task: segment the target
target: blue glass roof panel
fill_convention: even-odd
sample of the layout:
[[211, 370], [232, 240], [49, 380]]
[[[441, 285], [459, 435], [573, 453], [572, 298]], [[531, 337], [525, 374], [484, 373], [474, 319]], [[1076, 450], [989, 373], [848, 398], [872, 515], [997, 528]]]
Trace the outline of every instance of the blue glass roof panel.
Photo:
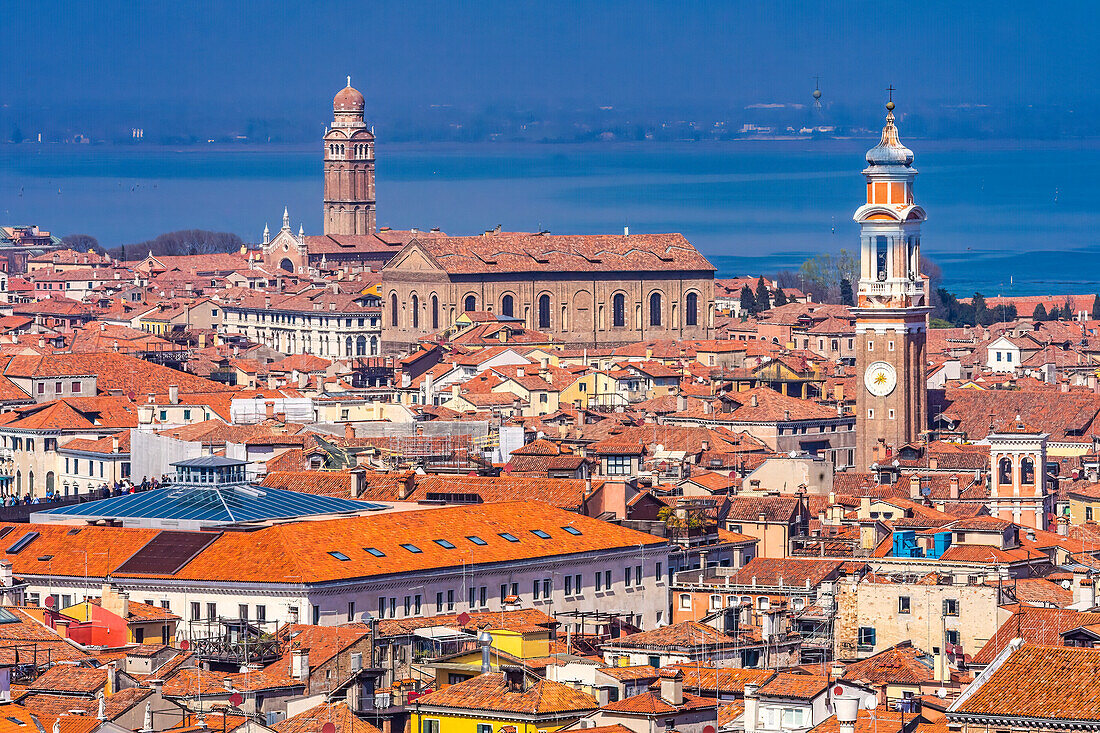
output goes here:
[[229, 523], [381, 509], [386, 507], [380, 504], [265, 487], [189, 488], [169, 486], [163, 488], [46, 510], [45, 514], [83, 517], [140, 518]]

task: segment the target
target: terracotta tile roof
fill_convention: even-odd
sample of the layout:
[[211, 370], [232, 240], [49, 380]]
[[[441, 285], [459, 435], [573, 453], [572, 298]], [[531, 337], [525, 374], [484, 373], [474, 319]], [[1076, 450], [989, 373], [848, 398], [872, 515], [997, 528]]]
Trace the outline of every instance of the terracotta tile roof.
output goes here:
[[711, 273], [716, 269], [681, 234], [583, 235], [543, 235], [519, 233], [501, 233], [462, 237], [417, 238], [414, 245], [422, 248], [449, 274], [478, 274], [490, 272], [589, 272], [595, 269], [618, 271], [700, 271]]
[[658, 692], [648, 691], [605, 704], [602, 709], [610, 712], [648, 716], [655, 715], [667, 715], [679, 712], [702, 709], [715, 706], [717, 701], [713, 698], [701, 697], [687, 692], [683, 692], [683, 704], [678, 706], [673, 705], [663, 699]]
[[876, 685], [898, 684], [915, 685], [931, 682], [934, 677], [931, 658], [924, 652], [914, 647], [911, 642], [906, 641], [884, 650], [868, 658], [847, 664], [843, 675], [844, 679], [870, 682]]
[[301, 471], [270, 471], [261, 482], [262, 486], [328, 496], [335, 496], [353, 499], [358, 497], [352, 495], [354, 483], [352, 473], [347, 471], [328, 471], [305, 470]]
[[[54, 718], [70, 714], [73, 710], [80, 710], [83, 715], [94, 717], [98, 714], [98, 697], [83, 695], [61, 695], [49, 693], [32, 693], [20, 698], [19, 703], [40, 717]], [[151, 688], [133, 687], [118, 690], [113, 694], [105, 698], [105, 712], [108, 720], [113, 720], [142, 702], [154, 692]]]
[[[132, 600], [128, 603], [128, 612], [127, 620], [136, 621], [152, 621], [179, 620], [181, 617], [162, 607], [148, 604]], [[88, 602], [94, 605], [101, 606], [102, 602], [102, 598], [89, 598]]]
[[760, 515], [764, 515], [766, 521], [773, 522], [786, 522], [793, 521], [797, 514], [800, 503], [798, 497], [784, 496], [747, 496], [743, 495], [731, 497], [729, 501], [729, 510], [726, 516], [727, 521], [759, 521]]
[[718, 693], [743, 695], [745, 684], [761, 685], [773, 676], [775, 671], [745, 668], [717, 667], [703, 663], [693, 663], [672, 665], [683, 673], [683, 686], [685, 690], [690, 689], [694, 690], [699, 694], [711, 694]]
[[89, 695], [93, 694], [105, 686], [107, 678], [107, 669], [78, 666], [57, 663], [28, 685], [28, 689], [33, 692], [46, 692], [73, 693]]
[[[946, 733], [946, 726], [940, 726], [944, 729], [938, 732], [930, 730], [930, 726], [921, 723], [914, 729], [909, 728], [914, 724], [914, 717], [911, 713], [907, 715], [900, 712], [884, 709], [880, 707], [874, 711], [859, 709], [857, 713], [857, 718], [854, 728], [855, 733], [900, 733], [905, 730], [912, 730], [912, 733]], [[808, 733], [841, 733], [842, 729], [834, 714], [816, 726], [810, 729]]]
[[998, 718], [1017, 718], [1089, 721], [1094, 724], [1100, 721], [1100, 649], [1025, 644], [1010, 654], [987, 680], [975, 682], [948, 710], [949, 720], [962, 716], [986, 716]]
[[1100, 395], [1082, 392], [1033, 391], [987, 389], [948, 388], [944, 394], [943, 417], [957, 424], [957, 429], [964, 432], [970, 440], [980, 440], [989, 433], [990, 419], [997, 425], [1015, 421], [1017, 416], [1027, 423], [1041, 426], [1049, 434], [1052, 441], [1089, 442], [1100, 426], [1093, 425], [1100, 410]]
[[335, 728], [334, 733], [380, 733], [380, 729], [368, 722], [359, 718], [353, 713], [345, 702], [322, 703], [275, 724], [271, 728], [278, 733], [320, 733], [325, 724], [332, 723]]
[[[26, 648], [31, 647], [37, 648], [39, 654], [48, 653], [50, 662], [57, 666], [62, 662], [84, 663], [92, 660], [88, 653], [79, 649], [71, 643], [63, 639], [55, 632], [40, 622], [26, 611], [18, 607], [5, 607], [18, 619], [18, 623], [0, 624], [0, 664], [7, 665], [15, 664], [18, 655], [20, 661], [26, 663]], [[24, 649], [23, 654], [17, 655], [17, 646]]]
[[[179, 579], [274, 581], [288, 577], [299, 577], [304, 582], [319, 582], [483, 563], [511, 562], [621, 547], [664, 545], [666, 540], [566, 511], [535, 500], [437, 508], [271, 526], [254, 532], [222, 534], [172, 577]], [[449, 551], [431, 540], [438, 538], [449, 539], [457, 548]], [[465, 537], [476, 534], [487, 544], [477, 546]], [[551, 535], [549, 539], [539, 538], [531, 532], [537, 528]], [[400, 544], [413, 542], [420, 552], [413, 553]], [[380, 558], [363, 550], [369, 546], [385, 554]], [[578, 535], [568, 534], [561, 526], [570, 526], [582, 532]], [[519, 540], [513, 543], [499, 535], [509, 532]], [[349, 560], [340, 560], [329, 551], [343, 552]]]
[[81, 451], [86, 452], [108, 454], [113, 454], [114, 440], [118, 440], [118, 453], [128, 454], [130, 450], [130, 430], [125, 430], [113, 435], [94, 440], [90, 439], [74, 438], [59, 446], [59, 450]]
[[650, 665], [635, 665], [637, 666], [617, 667], [601, 667], [598, 671], [619, 681], [628, 681], [647, 679], [656, 680], [658, 677], [658, 669]]
[[369, 637], [368, 629], [356, 626], [343, 626], [339, 627], [299, 624], [289, 624], [279, 629], [279, 636], [289, 643], [282, 662], [273, 663], [278, 668], [289, 669], [291, 649], [309, 649], [309, 662], [311, 669], [317, 668], [342, 652], [365, 640]]
[[32, 710], [16, 703], [8, 703], [3, 706], [3, 716], [0, 720], [0, 733], [24, 733], [32, 731], [52, 729], [55, 721], [59, 724], [59, 733], [91, 733], [101, 728], [102, 723], [95, 716], [65, 715], [59, 717], [47, 716], [40, 716]]
[[830, 559], [787, 558], [773, 558], [756, 556], [730, 577], [730, 582], [736, 584], [748, 584], [753, 583], [764, 586], [805, 586], [807, 582], [815, 588], [828, 579], [840, 575], [845, 561]]
[[506, 682], [504, 673], [486, 673], [420, 697], [417, 702], [423, 708], [447, 708], [473, 712], [484, 711], [554, 716], [571, 715], [581, 716], [598, 708], [597, 702], [592, 696], [567, 685], [543, 679], [527, 683], [522, 691], [510, 689]]
[[829, 678], [823, 676], [792, 674], [780, 672], [759, 688], [756, 694], [763, 696], [789, 698], [809, 700], [814, 698], [827, 690], [829, 683]]
[[[1062, 609], [1074, 603], [1074, 594], [1072, 590], [1046, 578], [1018, 578], [1003, 582], [1002, 586], [1011, 593], [1021, 603], [1033, 605], [1041, 605], [1048, 604]], [[986, 585], [996, 585], [995, 582], [986, 580]]]
[[100, 393], [116, 390], [141, 396], [148, 394], [166, 395], [170, 385], [176, 385], [181, 393], [234, 392], [236, 388], [120, 353], [108, 352], [104, 353], [76, 353], [14, 356], [3, 371], [6, 377], [28, 377], [51, 378], [74, 376], [96, 376], [97, 388]]
[[1020, 604], [973, 658], [972, 663], [977, 666], [986, 666], [1015, 638], [1021, 638], [1029, 645], [1039, 645], [1056, 646], [1062, 643], [1061, 632], [1081, 626], [1100, 623], [1100, 613], [1081, 612], [1073, 610], [1057, 608], [1042, 608]]
[[485, 629], [498, 629], [511, 630], [540, 628], [547, 629], [557, 626], [557, 622], [541, 610], [535, 609], [515, 609], [499, 611], [481, 611], [465, 612], [469, 619], [464, 625], [459, 619], [460, 613], [400, 619], [380, 619], [375, 622], [379, 637], [387, 637], [411, 634], [417, 629], [441, 626], [460, 628], [468, 632], [475, 632]]
[[[163, 696], [168, 697], [189, 698], [199, 696], [230, 696], [233, 691], [248, 692], [259, 692], [269, 690], [293, 690], [297, 688], [305, 689], [307, 683], [290, 677], [287, 673], [288, 667], [284, 664], [273, 664], [262, 670], [256, 671], [225, 673], [202, 670], [195, 667], [182, 668], [165, 681], [163, 687]], [[227, 679], [234, 689], [228, 690], [224, 684]]]
[[629, 635], [607, 642], [605, 646], [610, 648], [657, 649], [680, 649], [713, 648], [717, 645], [735, 645], [738, 641], [708, 625], [695, 621], [684, 621], [679, 623]]

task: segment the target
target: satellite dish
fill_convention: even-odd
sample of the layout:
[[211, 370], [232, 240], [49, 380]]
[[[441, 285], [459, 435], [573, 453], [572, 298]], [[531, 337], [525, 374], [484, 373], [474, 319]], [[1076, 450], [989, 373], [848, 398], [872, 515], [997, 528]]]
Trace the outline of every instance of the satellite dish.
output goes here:
[[321, 729], [322, 733], [335, 733], [336, 729], [334, 723], [330, 722], [326, 722]]
[[945, 699], [947, 695], [947, 690], [942, 687], [936, 690], [936, 696], [941, 699]]
[[873, 710], [877, 707], [878, 703], [877, 696], [873, 695], [868, 695], [864, 700], [864, 708], [868, 710]]

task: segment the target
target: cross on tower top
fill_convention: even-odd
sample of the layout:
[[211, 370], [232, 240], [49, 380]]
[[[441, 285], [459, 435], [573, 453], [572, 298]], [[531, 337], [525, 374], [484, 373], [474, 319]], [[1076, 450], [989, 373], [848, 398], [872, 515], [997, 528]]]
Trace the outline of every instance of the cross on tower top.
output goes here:
[[895, 106], [892, 100], [892, 92], [896, 90], [891, 84], [887, 89], [889, 97], [887, 102], [886, 107], [889, 112], [892, 112]]

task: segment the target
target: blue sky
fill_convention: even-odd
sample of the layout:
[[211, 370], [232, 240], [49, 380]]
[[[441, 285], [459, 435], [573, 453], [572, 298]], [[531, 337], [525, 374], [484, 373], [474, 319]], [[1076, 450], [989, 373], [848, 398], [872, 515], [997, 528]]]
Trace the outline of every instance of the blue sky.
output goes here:
[[888, 82], [899, 88], [898, 97], [928, 104], [1061, 105], [1088, 107], [1096, 102], [1094, 77], [1100, 56], [1098, 3], [970, 2], [936, 0], [835, 3], [812, 0], [800, 2], [535, 2], [492, 0], [446, 3], [429, 0], [313, 3], [287, 0], [259, 2], [68, 2], [0, 0], [6, 42], [0, 45], [0, 103], [11, 105], [32, 100], [95, 105], [176, 103], [274, 111], [323, 103], [350, 73], [371, 104], [487, 104], [516, 99], [558, 105], [609, 104], [660, 107], [806, 101], [816, 74], [829, 101], [845, 105], [879, 104]]

